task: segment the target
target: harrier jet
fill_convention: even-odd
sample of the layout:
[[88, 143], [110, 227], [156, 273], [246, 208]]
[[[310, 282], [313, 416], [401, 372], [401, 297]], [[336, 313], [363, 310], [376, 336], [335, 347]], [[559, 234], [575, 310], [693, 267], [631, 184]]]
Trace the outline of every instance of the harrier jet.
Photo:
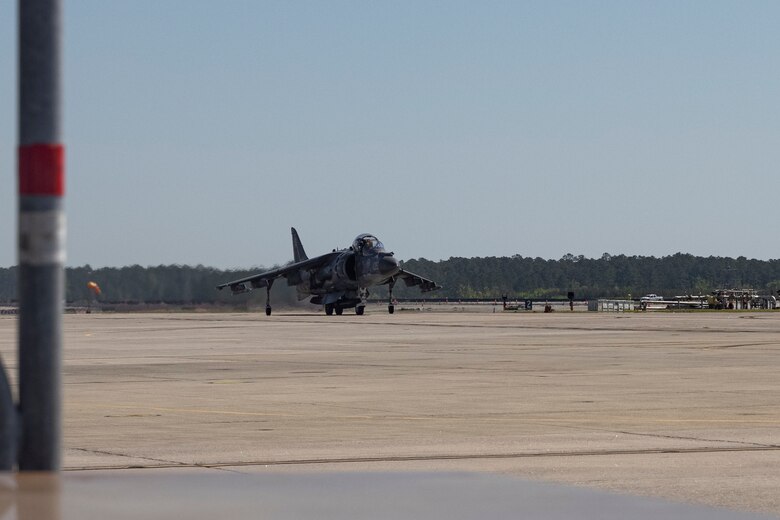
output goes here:
[[382, 243], [374, 235], [362, 234], [356, 237], [351, 247], [308, 259], [295, 228], [291, 228], [294, 262], [286, 266], [216, 286], [219, 290], [229, 286], [234, 295], [244, 293], [256, 288], [267, 288], [266, 315], [271, 316], [270, 291], [275, 280], [284, 277], [288, 286], [296, 286], [299, 301], [311, 296], [310, 303], [323, 306], [327, 315], [341, 315], [344, 309], [354, 307], [357, 315], [363, 315], [371, 286], [388, 285], [389, 291], [388, 312], [394, 313], [393, 297], [393, 287], [400, 278], [408, 286], [419, 286], [422, 293], [441, 288], [434, 282], [402, 269], [392, 252], [387, 252]]

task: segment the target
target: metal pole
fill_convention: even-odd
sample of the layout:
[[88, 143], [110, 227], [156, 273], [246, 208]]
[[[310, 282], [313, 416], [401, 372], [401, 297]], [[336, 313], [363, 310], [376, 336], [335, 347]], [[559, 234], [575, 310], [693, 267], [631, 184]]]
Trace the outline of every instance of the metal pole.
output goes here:
[[0, 471], [9, 471], [13, 470], [16, 460], [16, 410], [13, 401], [10, 385], [6, 377], [6, 371], [0, 358]]
[[19, 264], [19, 406], [21, 422], [21, 435], [18, 462], [20, 471], [51, 471], [60, 469], [61, 405], [60, 383], [64, 286], [64, 245], [65, 225], [62, 200], [64, 193], [64, 150], [60, 140], [60, 0], [19, 0], [19, 129], [18, 169], [19, 179], [18, 260]]

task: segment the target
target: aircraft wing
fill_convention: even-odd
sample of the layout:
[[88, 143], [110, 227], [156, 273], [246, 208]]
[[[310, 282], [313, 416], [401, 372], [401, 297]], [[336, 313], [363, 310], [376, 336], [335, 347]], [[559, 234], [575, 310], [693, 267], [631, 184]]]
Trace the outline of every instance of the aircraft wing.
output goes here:
[[407, 287], [418, 286], [420, 287], [421, 292], [427, 292], [442, 288], [433, 281], [425, 278], [405, 270], [401, 269], [399, 273], [393, 278], [402, 279]]
[[234, 294], [239, 294], [250, 291], [256, 288], [268, 287], [273, 284], [274, 280], [280, 277], [286, 278], [289, 285], [296, 285], [301, 279], [301, 272], [317, 268], [329, 262], [341, 253], [333, 252], [313, 258], [294, 263], [275, 269], [255, 274], [248, 277], [224, 283], [215, 287], [220, 290], [228, 286]]

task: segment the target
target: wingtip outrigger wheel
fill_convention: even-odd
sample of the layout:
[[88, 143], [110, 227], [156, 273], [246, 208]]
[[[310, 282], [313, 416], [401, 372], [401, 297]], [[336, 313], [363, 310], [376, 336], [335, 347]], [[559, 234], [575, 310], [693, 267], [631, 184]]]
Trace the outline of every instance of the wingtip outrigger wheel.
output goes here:
[[266, 316], [271, 316], [272, 310], [272, 308], [270, 304], [270, 293], [273, 282], [273, 280], [270, 280], [267, 284], [266, 288], [267, 290], [266, 304], [265, 311]]
[[393, 288], [397, 279], [393, 278], [395, 277], [391, 278], [388, 284], [389, 292], [389, 299], [388, 310], [389, 314], [393, 314], [394, 312], [393, 297]]

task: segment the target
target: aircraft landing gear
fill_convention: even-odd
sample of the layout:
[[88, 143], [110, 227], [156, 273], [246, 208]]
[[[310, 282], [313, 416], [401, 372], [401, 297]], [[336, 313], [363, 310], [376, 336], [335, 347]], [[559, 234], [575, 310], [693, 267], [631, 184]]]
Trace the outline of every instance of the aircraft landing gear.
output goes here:
[[391, 278], [389, 284], [388, 283], [389, 293], [389, 299], [388, 310], [389, 314], [393, 314], [394, 312], [393, 295], [393, 289], [395, 282], [395, 278]]
[[359, 291], [360, 301], [355, 308], [356, 315], [363, 315], [367, 304], [367, 300], [369, 293], [368, 288], [361, 288]]
[[267, 292], [266, 303], [265, 312], [266, 316], [271, 316], [272, 310], [270, 303], [270, 292], [272, 283], [270, 280], [269, 282], [266, 288], [267, 288]]
[[329, 304], [325, 304], [325, 311], [326, 315], [330, 316], [334, 314], [334, 310], [336, 315], [342, 315], [344, 309], [337, 303], [331, 303]]

